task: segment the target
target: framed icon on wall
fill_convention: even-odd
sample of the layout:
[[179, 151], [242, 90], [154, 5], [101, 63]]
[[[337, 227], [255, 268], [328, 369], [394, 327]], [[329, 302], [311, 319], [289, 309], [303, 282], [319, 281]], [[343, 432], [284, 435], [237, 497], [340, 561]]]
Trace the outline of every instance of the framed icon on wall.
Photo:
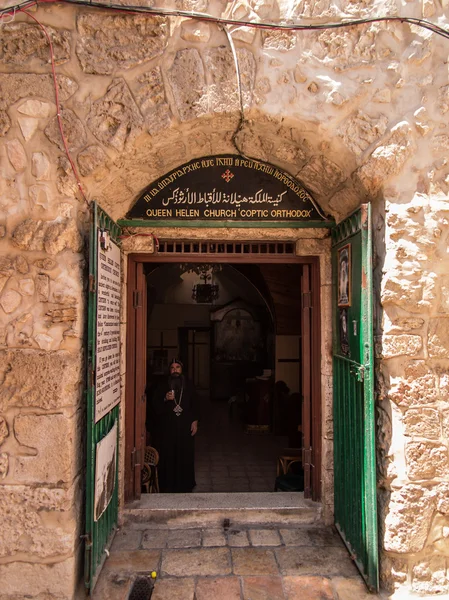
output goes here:
[[338, 307], [351, 307], [351, 244], [347, 244], [338, 250], [338, 292], [337, 301]]

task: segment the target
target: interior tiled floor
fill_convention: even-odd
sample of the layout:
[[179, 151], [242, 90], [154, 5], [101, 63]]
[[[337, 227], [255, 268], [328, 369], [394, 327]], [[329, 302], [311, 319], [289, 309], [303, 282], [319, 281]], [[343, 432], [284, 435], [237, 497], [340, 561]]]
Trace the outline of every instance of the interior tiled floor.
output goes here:
[[282, 449], [288, 445], [286, 437], [262, 433], [246, 433], [238, 406], [229, 406], [227, 402], [212, 402], [205, 398], [201, 401], [201, 418], [195, 444], [195, 468], [197, 485], [194, 492], [226, 492], [273, 491], [276, 474], [276, 460]]

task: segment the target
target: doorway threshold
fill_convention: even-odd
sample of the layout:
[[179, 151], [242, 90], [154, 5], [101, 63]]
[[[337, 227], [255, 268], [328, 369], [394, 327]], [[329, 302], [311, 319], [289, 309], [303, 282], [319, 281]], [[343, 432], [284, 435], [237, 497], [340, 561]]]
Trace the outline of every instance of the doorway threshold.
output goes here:
[[152, 527], [173, 528], [221, 527], [223, 526], [261, 524], [281, 526], [321, 524], [322, 504], [304, 499], [303, 493], [291, 492], [252, 492], [250, 493], [201, 493], [179, 494], [143, 494], [141, 499], [126, 506], [122, 512], [123, 524], [133, 523], [147, 528], [150, 522]]

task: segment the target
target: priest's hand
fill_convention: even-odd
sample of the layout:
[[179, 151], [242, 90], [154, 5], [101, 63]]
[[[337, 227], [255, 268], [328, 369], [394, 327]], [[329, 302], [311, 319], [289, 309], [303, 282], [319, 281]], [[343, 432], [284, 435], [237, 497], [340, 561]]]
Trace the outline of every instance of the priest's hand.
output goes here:
[[165, 401], [173, 401], [175, 398], [174, 390], [171, 390], [167, 392], [165, 396]]
[[194, 436], [196, 435], [198, 428], [198, 421], [193, 421], [191, 425], [191, 435]]

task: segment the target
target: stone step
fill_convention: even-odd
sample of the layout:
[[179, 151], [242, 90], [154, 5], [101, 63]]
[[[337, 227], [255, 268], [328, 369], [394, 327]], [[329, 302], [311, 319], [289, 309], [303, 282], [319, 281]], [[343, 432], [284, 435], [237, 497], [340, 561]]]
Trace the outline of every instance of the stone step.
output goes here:
[[223, 527], [228, 519], [230, 527], [261, 524], [283, 527], [311, 524], [321, 524], [321, 504], [304, 499], [302, 494], [283, 492], [265, 492], [263, 493], [221, 493], [163, 494], [144, 494], [140, 500], [130, 504], [122, 511], [122, 524], [138, 528], [190, 528]]

